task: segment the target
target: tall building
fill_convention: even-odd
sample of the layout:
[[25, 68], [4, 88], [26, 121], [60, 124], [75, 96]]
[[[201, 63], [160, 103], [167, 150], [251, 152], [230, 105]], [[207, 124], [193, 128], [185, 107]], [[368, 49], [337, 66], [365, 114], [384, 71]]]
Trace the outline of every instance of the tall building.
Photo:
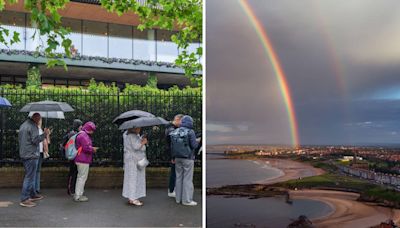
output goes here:
[[[132, 13], [119, 16], [108, 12], [100, 6], [98, 0], [76, 0], [68, 3], [65, 9], [61, 11], [63, 25], [72, 29], [69, 37], [72, 41], [74, 51], [73, 58], [65, 60], [68, 66], [68, 72], [61, 67], [49, 68], [45, 67], [46, 59], [41, 54], [46, 44], [46, 37], [38, 35], [38, 31], [31, 22], [29, 13], [24, 10], [23, 1], [19, 1], [17, 4], [7, 5], [4, 11], [0, 12], [0, 22], [1, 26], [8, 29], [12, 32], [17, 31], [20, 35], [21, 42], [7, 46], [0, 44], [0, 84], [25, 84], [27, 71], [31, 65], [37, 65], [40, 70], [43, 84], [73, 86], [86, 85], [91, 78], [109, 84], [114, 82], [121, 87], [126, 83], [145, 85], [149, 75], [156, 75], [158, 80], [158, 87], [167, 88], [173, 85], [183, 86], [188, 85], [189, 81], [184, 75], [184, 70], [174, 65], [174, 61], [180, 51], [170, 38], [174, 31], [155, 29], [141, 31], [136, 28], [139, 23], [138, 17]], [[188, 49], [193, 51], [202, 44], [193, 42]], [[57, 52], [63, 53], [62, 47]], [[31, 39], [35, 33], [35, 38]]]

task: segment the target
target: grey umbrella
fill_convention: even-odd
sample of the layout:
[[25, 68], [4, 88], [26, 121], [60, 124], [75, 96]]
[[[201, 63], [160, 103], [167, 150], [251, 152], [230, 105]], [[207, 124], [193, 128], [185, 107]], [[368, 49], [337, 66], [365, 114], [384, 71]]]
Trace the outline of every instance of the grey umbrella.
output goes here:
[[47, 101], [34, 102], [26, 104], [20, 111], [21, 112], [47, 112], [53, 111], [70, 112], [74, 111], [74, 109], [68, 104], [64, 102], [58, 102], [46, 100]]
[[155, 117], [154, 115], [148, 112], [140, 110], [130, 110], [132, 111], [128, 111], [121, 114], [113, 120], [113, 123], [120, 125], [125, 122], [131, 120], [142, 117]]
[[138, 118], [124, 122], [119, 128], [121, 130], [126, 130], [131, 128], [140, 127], [144, 127], [160, 125], [165, 125], [170, 123], [164, 119], [160, 117], [140, 117]]
[[[75, 110], [68, 104], [64, 102], [60, 102], [45, 100], [47, 101], [34, 102], [26, 104], [20, 111], [21, 112], [39, 112], [37, 113], [43, 112], [47, 112], [45, 113], [52, 112], [71, 112]], [[47, 118], [45, 118], [45, 126], [47, 126]], [[45, 115], [48, 116], [48, 115], [49, 114]]]

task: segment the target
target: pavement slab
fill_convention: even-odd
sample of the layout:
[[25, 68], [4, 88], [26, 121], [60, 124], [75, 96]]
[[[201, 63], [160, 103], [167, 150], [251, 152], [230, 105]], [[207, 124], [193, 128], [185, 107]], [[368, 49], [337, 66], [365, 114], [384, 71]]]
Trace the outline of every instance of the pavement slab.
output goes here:
[[201, 190], [195, 190], [194, 200], [198, 202], [198, 206], [184, 206], [175, 202], [175, 199], [167, 196], [167, 189], [157, 189], [155, 188], [147, 189], [147, 197], [140, 199], [144, 202], [144, 206], [140, 207], [128, 205], [126, 199], [122, 197], [122, 189], [89, 189], [85, 190], [85, 195], [89, 198], [89, 202], [74, 202], [71, 197], [67, 195], [65, 189], [44, 189], [42, 194], [46, 197], [43, 200], [39, 201], [37, 206], [32, 208], [27, 208], [19, 206], [19, 201], [21, 189], [11, 188], [2, 188], [0, 191], [0, 227], [15, 226], [44, 227], [54, 227], [58, 226], [67, 227], [111, 227], [139, 227], [202, 227], [202, 195]]

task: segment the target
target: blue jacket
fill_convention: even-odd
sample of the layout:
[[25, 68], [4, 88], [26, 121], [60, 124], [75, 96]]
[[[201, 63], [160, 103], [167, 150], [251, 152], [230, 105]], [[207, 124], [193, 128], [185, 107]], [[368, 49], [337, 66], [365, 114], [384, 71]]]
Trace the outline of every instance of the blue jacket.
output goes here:
[[[185, 115], [183, 118], [182, 116], [180, 128], [186, 128], [190, 130], [188, 135], [189, 139], [190, 148], [193, 150], [197, 148], [198, 147], [198, 143], [196, 140], [196, 135], [193, 129], [193, 120], [191, 116]], [[192, 159], [194, 159], [195, 158], [194, 153]]]

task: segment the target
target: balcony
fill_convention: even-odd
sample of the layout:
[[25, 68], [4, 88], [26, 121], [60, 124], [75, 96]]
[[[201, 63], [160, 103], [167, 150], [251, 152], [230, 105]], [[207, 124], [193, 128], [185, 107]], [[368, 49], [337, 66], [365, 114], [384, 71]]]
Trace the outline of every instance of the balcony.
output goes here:
[[[159, 72], [179, 74], [184, 74], [183, 69], [175, 66], [174, 62], [180, 51], [175, 43], [170, 40], [170, 37], [174, 32], [162, 30], [147, 30], [141, 31], [132, 26], [65, 18], [63, 18], [63, 25], [72, 29], [69, 37], [72, 41], [73, 47], [76, 51], [71, 59], [65, 59], [67, 65], [88, 67], [118, 69], [153, 72]], [[29, 26], [31, 22], [28, 14], [8, 11], [4, 11], [0, 16], [0, 20], [1, 26], [8, 29], [12, 32], [17, 31], [20, 35], [21, 42], [8, 46], [0, 43], [0, 61], [45, 63], [46, 60], [43, 55], [43, 51], [47, 40], [46, 36], [39, 36], [39, 31], [33, 26]], [[192, 43], [187, 50], [194, 51], [201, 45], [198, 43]], [[58, 48], [57, 53], [63, 53], [62, 48]]]

